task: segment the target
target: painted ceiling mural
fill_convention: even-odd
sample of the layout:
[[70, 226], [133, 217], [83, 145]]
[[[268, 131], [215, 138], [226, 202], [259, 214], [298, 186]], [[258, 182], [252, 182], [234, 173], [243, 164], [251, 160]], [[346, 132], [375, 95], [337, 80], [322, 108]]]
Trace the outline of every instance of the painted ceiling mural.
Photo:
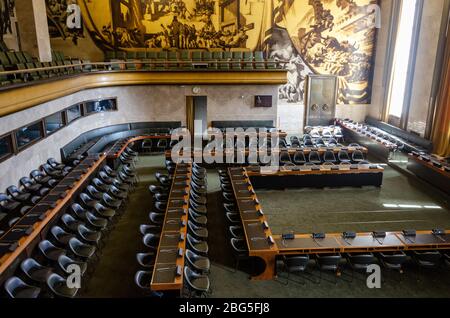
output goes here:
[[[303, 103], [304, 84], [307, 73], [339, 75], [339, 103], [370, 103], [374, 48], [376, 34], [374, 5], [377, 0], [178, 0], [77, 0], [82, 12], [84, 26], [97, 45], [104, 50], [115, 50], [178, 49], [236, 50], [241, 49], [266, 51], [271, 57], [288, 62], [284, 65], [288, 72], [288, 83], [280, 87], [279, 94], [280, 99], [290, 103]], [[64, 5], [68, 0], [45, 0], [50, 3]]]

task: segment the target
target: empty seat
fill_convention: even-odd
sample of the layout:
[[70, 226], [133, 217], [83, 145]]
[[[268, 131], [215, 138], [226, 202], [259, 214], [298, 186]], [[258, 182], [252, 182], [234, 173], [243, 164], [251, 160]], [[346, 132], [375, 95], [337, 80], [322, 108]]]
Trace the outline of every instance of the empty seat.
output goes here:
[[340, 163], [347, 162], [351, 162], [351, 160], [347, 151], [341, 150], [338, 153], [338, 159]]
[[209, 291], [210, 285], [209, 278], [205, 275], [204, 275], [197, 273], [191, 269], [187, 266], [185, 266], [184, 269], [184, 278], [187, 284], [191, 291], [197, 294], [203, 294]]
[[433, 269], [438, 267], [442, 256], [439, 251], [413, 251], [413, 255], [412, 253], [413, 258], [416, 263], [420, 268]]
[[49, 241], [48, 240], [44, 240], [39, 243], [38, 247], [43, 256], [49, 261], [56, 262], [61, 255], [65, 255], [67, 250], [59, 248], [54, 245]]
[[144, 236], [149, 233], [158, 234], [161, 232], [161, 227], [157, 225], [153, 225], [141, 224], [139, 228], [140, 233]]
[[[284, 263], [284, 268], [287, 273], [288, 273], [287, 278], [287, 285], [289, 282], [290, 274], [297, 274], [304, 273], [307, 269], [307, 268], [309, 261], [309, 255], [299, 255], [297, 256], [286, 256], [283, 261]], [[304, 284], [304, 281], [300, 281], [301, 284]]]
[[364, 155], [360, 150], [355, 150], [352, 154], [352, 161], [356, 163], [357, 163], [361, 162], [365, 160]]
[[74, 237], [69, 240], [69, 244], [68, 245], [70, 250], [75, 256], [80, 258], [84, 260], [88, 260], [93, 257], [96, 251], [96, 247], [82, 242], [77, 238]]
[[235, 259], [235, 271], [236, 271], [238, 267], [241, 260], [248, 259], [249, 255], [248, 254], [248, 250], [247, 245], [245, 239], [231, 238], [230, 241], [231, 246], [233, 250], [233, 252]]
[[39, 284], [41, 283], [45, 283], [49, 275], [53, 272], [52, 268], [45, 266], [42, 265], [32, 258], [28, 258], [21, 262], [20, 267], [22, 271], [27, 277], [29, 279]]
[[66, 275], [69, 275], [74, 273], [73, 269], [74, 267], [72, 266], [76, 266], [80, 269], [80, 274], [82, 277], [85, 273], [87, 269], [87, 265], [86, 263], [81, 261], [77, 261], [71, 258], [66, 255], [60, 255], [57, 260], [58, 266], [61, 271]]
[[185, 253], [186, 258], [189, 265], [196, 271], [200, 273], [208, 273], [210, 270], [210, 261], [207, 257], [198, 255], [196, 254], [192, 251], [188, 249], [187, 249]]
[[308, 162], [310, 163], [317, 164], [321, 164], [322, 162], [320, 158], [319, 152], [315, 151], [311, 151], [309, 154], [308, 158]]
[[394, 252], [385, 252], [379, 253], [379, 255], [381, 263], [386, 269], [395, 270], [402, 274], [403, 270], [403, 264], [405, 264], [408, 260], [408, 256], [402, 251], [398, 251]]
[[328, 150], [324, 153], [323, 157], [323, 161], [326, 162], [332, 163], [336, 163], [336, 158], [333, 151], [329, 150]]
[[16, 201], [22, 202], [26, 202], [30, 200], [31, 198], [31, 193], [24, 192], [20, 190], [17, 186], [13, 185], [12, 185], [7, 188], [7, 193]]
[[70, 242], [68, 241], [76, 235], [72, 234], [71, 234], [63, 230], [61, 227], [57, 226], [53, 226], [50, 231], [51, 236], [55, 243], [61, 247], [65, 247]]
[[338, 253], [334, 254], [317, 254], [316, 257], [316, 261], [319, 268], [320, 274], [320, 282], [322, 278], [322, 272], [325, 271], [330, 271], [334, 273], [335, 283], [337, 283], [337, 276], [340, 275], [340, 262], [342, 258], [342, 256]]
[[190, 234], [194, 237], [199, 240], [207, 240], [208, 236], [208, 231], [207, 229], [203, 227], [199, 227], [189, 220], [188, 221], [188, 230]]
[[153, 268], [155, 260], [156, 254], [153, 252], [149, 252], [151, 253], [137, 253], [136, 256], [137, 261], [139, 265], [145, 268]]
[[280, 164], [284, 165], [290, 163], [292, 163], [291, 158], [288, 152], [286, 151], [281, 151], [280, 156]]
[[148, 247], [152, 249], [156, 249], [158, 247], [159, 239], [160, 239], [159, 235], [153, 233], [149, 233], [143, 236], [143, 244]]
[[239, 225], [232, 225], [230, 226], [229, 227], [229, 232], [232, 238], [242, 239], [245, 237], [245, 233], [243, 227]]
[[48, 287], [54, 295], [58, 297], [69, 298], [74, 298], [78, 292], [78, 288], [74, 287], [70, 288], [66, 279], [55, 273], [53, 273], [48, 277], [47, 281], [47, 285]]
[[4, 287], [6, 292], [9, 297], [14, 298], [36, 298], [40, 295], [41, 289], [37, 287], [29, 285], [24, 282], [19, 278], [15, 276], [11, 277], [5, 282]]
[[187, 245], [189, 249], [190, 249], [197, 254], [204, 255], [206, 256], [208, 254], [208, 250], [209, 250], [207, 242], [199, 240], [198, 240], [188, 233], [187, 236]]

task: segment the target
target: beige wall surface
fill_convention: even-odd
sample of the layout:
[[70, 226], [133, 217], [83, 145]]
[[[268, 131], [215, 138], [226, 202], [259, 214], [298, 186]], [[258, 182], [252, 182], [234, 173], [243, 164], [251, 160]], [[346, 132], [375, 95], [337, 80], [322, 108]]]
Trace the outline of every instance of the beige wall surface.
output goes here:
[[[152, 121], [180, 121], [185, 125], [185, 96], [193, 95], [192, 86], [146, 86], [112, 87], [88, 90], [67, 96], [14, 114], [0, 118], [0, 135], [13, 130], [72, 105], [86, 100], [111, 97], [118, 97], [118, 111], [95, 114], [80, 119], [0, 164], [0, 193], [8, 186], [17, 183], [20, 178], [27, 175], [50, 157], [60, 158], [60, 148], [68, 143], [82, 133], [100, 127], [122, 123]], [[277, 85], [244, 86], [227, 85], [225, 86], [199, 86], [200, 92], [196, 95], [207, 96], [207, 114], [209, 123], [213, 120], [240, 120], [247, 119], [276, 121], [277, 107]], [[257, 108], [253, 107], [254, 95], [273, 95], [273, 108]]]

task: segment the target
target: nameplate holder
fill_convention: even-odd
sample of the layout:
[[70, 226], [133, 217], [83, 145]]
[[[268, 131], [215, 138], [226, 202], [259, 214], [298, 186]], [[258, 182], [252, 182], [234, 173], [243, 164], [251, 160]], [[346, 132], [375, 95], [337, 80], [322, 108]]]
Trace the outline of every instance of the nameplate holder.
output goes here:
[[186, 225], [186, 221], [185, 220], [181, 220], [180, 225], [182, 226], [180, 227], [185, 227]]
[[343, 232], [342, 237], [345, 239], [352, 239], [356, 238], [357, 234], [356, 232]]
[[282, 234], [282, 239], [285, 240], [291, 240], [295, 239], [295, 234], [293, 233], [286, 233]]
[[324, 233], [312, 233], [312, 238], [317, 239], [324, 239], [326, 236], [326, 234]]
[[405, 229], [407, 230], [402, 230], [402, 232], [403, 236], [408, 237], [415, 237], [416, 235], [416, 230], [410, 229]]
[[263, 216], [264, 214], [264, 213], [260, 208], [257, 212], [258, 215]]
[[264, 221], [262, 224], [264, 230], [265, 230], [269, 229], [269, 225], [268, 225], [267, 221]]
[[379, 168], [378, 165], [371, 165], [370, 164], [369, 169], [378, 169]]
[[312, 166], [311, 169], [313, 171], [320, 171], [320, 167], [316, 166]]
[[331, 170], [336, 171], [340, 170], [340, 167], [338, 166], [333, 166], [332, 165]]
[[380, 231], [374, 231], [373, 233], [372, 231], [372, 236], [375, 238], [385, 238], [386, 236], [386, 232]]
[[185, 240], [185, 236], [184, 233], [180, 233], [179, 241], [181, 242]]
[[175, 273], [177, 277], [182, 276], [183, 270], [181, 265], [177, 265], [176, 269], [176, 273]]
[[433, 229], [432, 232], [432, 234], [438, 236], [447, 234], [445, 232], [445, 230], [436, 228], [437, 229]]
[[359, 166], [354, 164], [352, 164], [351, 166], [350, 164], [350, 169], [352, 170], [356, 170], [359, 169]]
[[184, 253], [183, 248], [178, 248], [177, 255], [177, 257], [183, 257]]
[[268, 243], [271, 245], [274, 245], [275, 243], [275, 242], [272, 236], [268, 236], [267, 241], [268, 239]]

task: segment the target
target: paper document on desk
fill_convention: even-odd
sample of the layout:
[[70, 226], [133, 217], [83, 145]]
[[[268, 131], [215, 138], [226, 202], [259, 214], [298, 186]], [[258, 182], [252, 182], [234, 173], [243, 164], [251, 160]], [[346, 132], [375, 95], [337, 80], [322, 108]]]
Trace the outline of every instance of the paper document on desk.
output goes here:
[[279, 171], [279, 167], [265, 166], [261, 166], [260, 171], [261, 174], [275, 174]]

